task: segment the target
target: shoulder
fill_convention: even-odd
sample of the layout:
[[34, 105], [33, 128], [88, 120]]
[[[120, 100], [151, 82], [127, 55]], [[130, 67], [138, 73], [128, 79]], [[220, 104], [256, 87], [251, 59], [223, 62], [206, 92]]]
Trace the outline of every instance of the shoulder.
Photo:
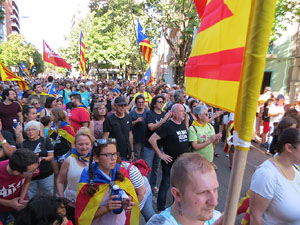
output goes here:
[[167, 209], [160, 213], [161, 214], [156, 214], [152, 216], [150, 220], [148, 221], [146, 225], [158, 225], [156, 224], [165, 225], [177, 225], [176, 220], [175, 222], [170, 212], [168, 207]]

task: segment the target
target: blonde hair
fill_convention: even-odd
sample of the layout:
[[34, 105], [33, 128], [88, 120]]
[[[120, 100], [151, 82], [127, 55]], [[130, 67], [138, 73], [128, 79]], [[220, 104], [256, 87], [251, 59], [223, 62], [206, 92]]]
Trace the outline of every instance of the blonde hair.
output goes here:
[[76, 143], [76, 142], [80, 135], [81, 136], [86, 136], [90, 139], [91, 143], [92, 146], [94, 142], [94, 139], [91, 132], [89, 128], [85, 127], [81, 127], [77, 132], [75, 136], [74, 143]]

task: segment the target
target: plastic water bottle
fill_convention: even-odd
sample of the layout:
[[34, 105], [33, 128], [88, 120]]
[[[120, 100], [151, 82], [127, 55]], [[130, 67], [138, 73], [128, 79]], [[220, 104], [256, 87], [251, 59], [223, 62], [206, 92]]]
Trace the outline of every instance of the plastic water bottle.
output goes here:
[[[120, 192], [120, 189], [118, 185], [113, 185], [113, 187], [111, 193], [112, 196], [115, 195], [119, 196], [113, 199], [115, 201], [121, 201], [122, 203], [122, 196]], [[123, 207], [122, 206], [118, 209], [114, 209], [113, 212], [113, 213], [118, 214], [119, 214], [123, 211]]]
[[15, 119], [13, 119], [13, 127], [16, 128], [18, 124], [17, 120]]

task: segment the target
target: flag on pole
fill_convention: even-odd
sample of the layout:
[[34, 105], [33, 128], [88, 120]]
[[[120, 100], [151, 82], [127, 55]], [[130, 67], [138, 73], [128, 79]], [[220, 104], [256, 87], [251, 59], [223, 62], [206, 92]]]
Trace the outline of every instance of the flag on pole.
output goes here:
[[[234, 112], [236, 104], [241, 75], [250, 15], [251, 1], [235, 0], [227, 0], [226, 3], [222, 0], [210, 0], [204, 10], [200, 26], [190, 57], [185, 67], [186, 75], [186, 89], [188, 94], [216, 107], [221, 108], [227, 111]], [[201, 11], [204, 6], [198, 5]], [[205, 4], [206, 0], [201, 2]]]
[[48, 94], [49, 96], [56, 97], [57, 94], [58, 96], [58, 92], [56, 88], [55, 87], [54, 83], [53, 81], [49, 89]]
[[137, 20], [137, 36], [138, 34], [137, 41], [139, 46], [145, 60], [147, 60], [148, 64], [150, 65], [152, 57], [152, 44], [151, 46], [150, 42], [141, 25], [139, 22], [139, 20]]
[[1, 73], [0, 80], [5, 81], [16, 81], [21, 90], [28, 90], [28, 87], [27, 82], [20, 77], [15, 74], [8, 68], [2, 63], [0, 61], [0, 71]]
[[23, 76], [24, 74], [29, 80], [31, 77], [31, 76], [28, 69], [27, 68], [23, 62], [21, 61], [20, 65]]
[[151, 85], [153, 82], [154, 81], [153, 76], [151, 71], [151, 67], [149, 65], [149, 67], [143, 78], [142, 77], [141, 83], [145, 83], [147, 85]]
[[71, 69], [71, 66], [60, 56], [56, 53], [49, 47], [45, 41], [43, 41], [43, 60], [46, 62], [53, 64], [54, 66], [68, 68], [66, 69]]
[[81, 75], [85, 76], [83, 75], [85, 75], [86, 67], [85, 52], [85, 45], [84, 36], [81, 30], [80, 39], [80, 67]]

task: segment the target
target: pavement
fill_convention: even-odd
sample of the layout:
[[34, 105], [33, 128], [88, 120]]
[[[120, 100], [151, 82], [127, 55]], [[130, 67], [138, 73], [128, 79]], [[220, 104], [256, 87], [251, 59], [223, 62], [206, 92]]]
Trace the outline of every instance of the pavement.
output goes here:
[[[218, 166], [218, 170], [216, 171], [219, 183], [219, 193], [218, 200], [219, 202], [216, 210], [223, 212], [225, 208], [226, 199], [229, 183], [230, 178], [229, 159], [223, 151], [224, 143], [220, 142], [216, 147], [215, 152], [219, 154], [219, 158], [215, 157], [213, 162]], [[252, 176], [256, 169], [259, 165], [270, 157], [269, 155], [265, 154], [265, 150], [262, 148], [260, 148], [258, 143], [252, 142], [251, 148], [248, 154], [246, 167], [244, 175], [241, 193], [239, 198], [243, 197], [249, 188]], [[173, 200], [171, 195], [169, 191], [167, 199], [167, 208], [171, 205]], [[153, 193], [153, 206], [156, 212], [156, 206], [157, 194]], [[238, 217], [237, 216], [235, 225], [239, 225], [243, 215], [242, 215]], [[141, 216], [140, 225], [146, 224], [142, 215]], [[161, 175], [161, 171], [159, 171], [159, 177], [158, 186], [160, 183]]]

